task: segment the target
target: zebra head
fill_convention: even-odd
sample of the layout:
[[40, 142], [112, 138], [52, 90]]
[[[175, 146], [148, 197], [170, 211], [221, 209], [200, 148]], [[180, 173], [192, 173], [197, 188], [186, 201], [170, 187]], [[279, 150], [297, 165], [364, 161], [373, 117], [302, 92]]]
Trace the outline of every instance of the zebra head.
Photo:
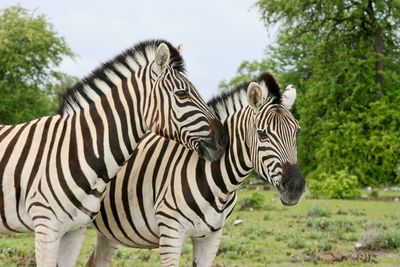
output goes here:
[[151, 91], [151, 98], [152, 102], [149, 106], [153, 107], [152, 114], [147, 124], [150, 129], [161, 136], [178, 141], [189, 149], [197, 151], [201, 157], [212, 161], [220, 158], [224, 152], [227, 142], [227, 135], [223, 126], [199, 94], [197, 90], [187, 78], [183, 72], [183, 65], [179, 50], [175, 48], [165, 41], [159, 43], [155, 53], [155, 58], [152, 66], [151, 75], [154, 82]]
[[296, 97], [296, 92], [294, 87], [290, 85], [285, 91], [281, 98], [278, 86], [273, 76], [268, 73], [263, 73], [257, 82], [250, 83], [248, 87], [248, 102], [253, 112], [252, 120], [249, 133], [252, 141], [252, 160], [254, 168], [258, 174], [267, 179], [278, 189], [281, 201], [285, 205], [295, 205], [302, 195], [305, 190], [306, 184], [304, 179], [300, 172], [297, 157], [296, 137], [300, 129], [298, 121], [291, 114], [290, 109], [294, 102]]

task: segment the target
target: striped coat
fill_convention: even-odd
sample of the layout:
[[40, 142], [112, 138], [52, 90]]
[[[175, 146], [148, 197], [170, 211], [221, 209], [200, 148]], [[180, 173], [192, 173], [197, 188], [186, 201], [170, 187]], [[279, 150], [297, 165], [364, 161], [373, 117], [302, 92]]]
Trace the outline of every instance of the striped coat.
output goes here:
[[98, 231], [96, 246], [87, 266], [105, 266], [110, 262], [118, 244], [139, 248], [160, 248], [161, 266], [178, 266], [181, 247], [186, 238], [192, 238], [194, 249], [193, 266], [210, 266], [217, 251], [223, 227], [236, 202], [236, 191], [241, 183], [253, 169], [278, 188], [282, 202], [286, 205], [295, 205], [305, 189], [305, 182], [298, 169], [296, 150], [296, 136], [300, 126], [289, 111], [295, 99], [295, 89], [289, 86], [281, 98], [276, 82], [270, 74], [262, 74], [257, 82], [253, 82], [214, 99], [209, 103], [223, 122], [229, 137], [229, 144], [221, 159], [213, 162], [208, 162], [200, 158], [196, 152], [189, 151], [177, 143], [161, 137], [151, 132], [146, 133], [129, 161], [124, 166], [110, 185], [108, 189], [99, 214], [93, 222]]
[[178, 141], [190, 149], [199, 151], [205, 158], [214, 159], [222, 153], [226, 139], [222, 125], [203, 101], [196, 90], [183, 73], [183, 59], [177, 50], [166, 41], [155, 40], [143, 42], [128, 50], [102, 66], [82, 81], [78, 83], [65, 94], [58, 115], [42, 118], [29, 122], [13, 126], [0, 126], [0, 233], [35, 232], [35, 250], [37, 266], [74, 266], [83, 237], [84, 227], [97, 214], [106, 186], [133, 152], [139, 140], [147, 130], [151, 130], [161, 135]]

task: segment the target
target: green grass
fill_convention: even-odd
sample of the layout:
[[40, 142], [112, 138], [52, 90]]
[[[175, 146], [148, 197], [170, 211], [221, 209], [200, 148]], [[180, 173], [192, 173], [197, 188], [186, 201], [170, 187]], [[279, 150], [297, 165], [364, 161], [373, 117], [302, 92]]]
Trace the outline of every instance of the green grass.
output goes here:
[[[298, 205], [291, 207], [282, 206], [276, 194], [272, 191], [240, 190], [239, 195], [239, 201], [244, 207], [238, 206], [227, 222], [217, 257], [214, 263], [214, 267], [231, 266], [362, 266], [400, 266], [400, 203], [383, 199], [369, 198], [372, 200], [318, 200], [305, 198]], [[33, 264], [33, 236], [28, 234], [0, 235], [0, 266], [29, 266]], [[125, 248], [121, 248], [113, 262], [113, 266], [142, 266], [146, 267], [159, 266], [158, 250], [144, 250]], [[78, 266], [84, 266], [91, 250], [95, 234], [94, 229], [89, 229], [79, 261]], [[182, 251], [181, 266], [191, 266], [192, 245], [188, 241]], [[243, 220], [242, 224], [234, 226], [233, 221], [239, 218]], [[355, 243], [362, 243], [362, 249], [355, 249]], [[379, 196], [388, 196], [388, 192], [379, 192]]]

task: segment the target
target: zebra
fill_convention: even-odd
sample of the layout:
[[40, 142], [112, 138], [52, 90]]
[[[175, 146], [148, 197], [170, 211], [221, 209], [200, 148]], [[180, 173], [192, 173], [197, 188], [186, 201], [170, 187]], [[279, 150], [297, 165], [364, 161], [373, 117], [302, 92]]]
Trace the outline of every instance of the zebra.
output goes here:
[[305, 181], [300, 172], [297, 160], [296, 137], [300, 128], [298, 122], [289, 111], [296, 98], [296, 89], [289, 85], [281, 97], [275, 78], [270, 73], [262, 73], [256, 82], [243, 84], [230, 92], [214, 98], [209, 103], [223, 123], [228, 133], [228, 146], [220, 160], [208, 162], [200, 158], [197, 153], [188, 150], [173, 141], [168, 140], [150, 132], [146, 133], [132, 156], [109, 185], [99, 213], [93, 222], [97, 232], [96, 244], [86, 266], [107, 266], [117, 249], [117, 244], [138, 248], [160, 248], [161, 266], [178, 266], [181, 248], [186, 238], [191, 237], [193, 244], [193, 266], [210, 266], [218, 249], [223, 227], [227, 218], [231, 214], [236, 202], [236, 191], [242, 182], [253, 169], [277, 188], [283, 205], [293, 205], [297, 203], [305, 189]]
[[149, 130], [167, 138], [174, 139], [189, 149], [198, 151], [200, 155], [209, 160], [214, 160], [222, 155], [227, 142], [226, 134], [223, 126], [185, 75], [184, 61], [179, 51], [165, 40], [150, 40], [139, 43], [102, 65], [81, 81], [65, 92], [57, 114], [16, 125], [0, 125], [0, 233], [34, 232], [36, 261], [38, 266], [73, 266], [79, 254], [79, 249], [83, 240], [85, 225], [91, 221], [98, 212], [107, 185], [133, 153], [141, 137]]

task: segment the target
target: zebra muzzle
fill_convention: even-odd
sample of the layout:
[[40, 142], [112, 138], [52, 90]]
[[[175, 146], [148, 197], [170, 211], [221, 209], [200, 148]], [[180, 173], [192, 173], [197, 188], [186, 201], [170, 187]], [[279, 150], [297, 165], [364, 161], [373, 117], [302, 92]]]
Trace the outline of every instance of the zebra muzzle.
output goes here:
[[298, 164], [285, 163], [283, 166], [283, 175], [281, 183], [277, 185], [277, 186], [282, 204], [286, 206], [289, 206], [297, 204], [306, 189], [306, 183], [304, 178], [301, 174]]
[[198, 152], [201, 157], [207, 160], [213, 161], [218, 159], [222, 156], [225, 151], [228, 141], [227, 132], [222, 124], [219, 120], [214, 119], [210, 122], [211, 128], [211, 137], [206, 139], [201, 140], [199, 145]]

